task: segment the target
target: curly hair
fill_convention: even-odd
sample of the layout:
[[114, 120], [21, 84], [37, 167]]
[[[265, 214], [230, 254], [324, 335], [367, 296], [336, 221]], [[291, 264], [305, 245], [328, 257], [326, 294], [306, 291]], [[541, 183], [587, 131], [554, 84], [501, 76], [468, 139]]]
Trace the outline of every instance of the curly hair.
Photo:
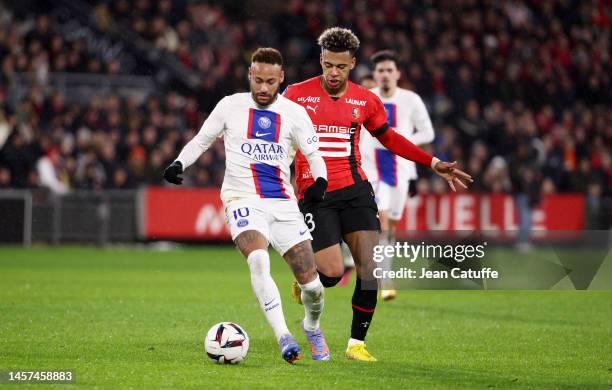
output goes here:
[[328, 50], [334, 52], [340, 52], [349, 51], [352, 57], [359, 48], [360, 42], [356, 35], [349, 29], [338, 27], [333, 27], [325, 30], [319, 37], [317, 42], [322, 49]]
[[269, 47], [264, 48], [259, 48], [252, 54], [251, 59], [251, 63], [257, 62], [262, 63], [270, 64], [274, 65], [277, 64], [281, 66], [283, 65], [283, 59], [281, 53], [276, 49]]

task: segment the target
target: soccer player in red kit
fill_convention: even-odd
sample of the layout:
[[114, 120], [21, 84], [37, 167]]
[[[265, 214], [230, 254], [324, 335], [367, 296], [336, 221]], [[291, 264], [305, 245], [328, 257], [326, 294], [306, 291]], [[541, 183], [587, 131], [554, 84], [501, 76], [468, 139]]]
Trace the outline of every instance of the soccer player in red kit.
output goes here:
[[[377, 361], [365, 348], [364, 340], [373, 317], [377, 301], [378, 282], [373, 275], [374, 268], [373, 251], [379, 240], [380, 229], [373, 189], [361, 167], [361, 157], [358, 145], [361, 131], [365, 128], [393, 153], [428, 167], [447, 181], [451, 189], [455, 191], [455, 184], [467, 188], [463, 181], [472, 181], [471, 176], [456, 168], [456, 162], [451, 163], [443, 162], [419, 148], [393, 130], [387, 123], [387, 114], [381, 100], [372, 92], [348, 80], [350, 71], [356, 64], [355, 53], [359, 47], [359, 40], [349, 29], [335, 27], [325, 30], [317, 40], [321, 48], [320, 61], [323, 71], [322, 75], [288, 87], [284, 96], [302, 105], [310, 116], [319, 140], [319, 149], [327, 168], [327, 182], [322, 179], [313, 180], [307, 160], [298, 152], [295, 160], [296, 178], [300, 208], [313, 237], [312, 245], [321, 282], [326, 287], [332, 287], [341, 279], [344, 269], [340, 243], [343, 239], [349, 247], [354, 258], [357, 272], [356, 286], [352, 298], [353, 317], [350, 337], [346, 353], [346, 358], [367, 361]], [[324, 200], [316, 205], [305, 203], [303, 198], [304, 190], [311, 185], [327, 188]]]

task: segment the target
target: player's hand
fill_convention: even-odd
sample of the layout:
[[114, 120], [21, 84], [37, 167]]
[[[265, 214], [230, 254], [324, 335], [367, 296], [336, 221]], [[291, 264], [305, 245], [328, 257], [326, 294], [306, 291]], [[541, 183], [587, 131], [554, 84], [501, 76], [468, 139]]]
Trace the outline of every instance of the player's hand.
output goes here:
[[179, 176], [183, 171], [182, 163], [178, 161], [175, 161], [167, 167], [164, 172], [164, 176], [165, 180], [171, 183], [178, 185], [182, 185], [183, 178]]
[[328, 183], [326, 179], [319, 177], [316, 181], [305, 190], [303, 200], [304, 204], [317, 203], [323, 201], [327, 187]]
[[455, 184], [457, 184], [465, 189], [467, 189], [466, 183], [470, 183], [474, 181], [471, 176], [465, 172], [457, 168], [457, 161], [450, 163], [442, 161], [438, 161], [433, 168], [434, 172], [445, 180], [448, 184], [452, 191], [456, 192]]

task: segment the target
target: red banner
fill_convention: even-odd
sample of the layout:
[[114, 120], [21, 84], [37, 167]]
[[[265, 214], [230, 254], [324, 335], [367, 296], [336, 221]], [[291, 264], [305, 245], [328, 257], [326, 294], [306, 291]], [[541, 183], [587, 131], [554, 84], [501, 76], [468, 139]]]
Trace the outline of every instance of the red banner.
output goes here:
[[141, 236], [146, 239], [204, 240], [230, 240], [230, 234], [226, 223], [223, 205], [220, 199], [220, 191], [216, 189], [210, 189], [149, 187], [144, 189], [141, 222]]
[[[515, 197], [507, 194], [450, 194], [437, 196], [435, 195], [417, 196], [408, 200], [404, 215], [398, 226], [398, 230], [453, 230], [514, 231], [518, 230], [519, 218]], [[579, 194], [565, 194], [563, 195], [552, 195], [545, 197], [539, 208], [535, 208], [532, 212], [532, 230], [579, 230], [584, 228], [584, 197]]]
[[[143, 203], [141, 211], [141, 236], [146, 239], [205, 240], [229, 240], [230, 238], [218, 189], [206, 189], [149, 187], [143, 190]], [[516, 231], [518, 227], [518, 212], [514, 196], [505, 194], [452, 194], [439, 196], [433, 195], [419, 196], [409, 199], [404, 215], [398, 226], [398, 230], [482, 230], [490, 232]], [[552, 195], [544, 198], [540, 208], [535, 209], [532, 214], [534, 231], [569, 230], [581, 230], [584, 226], [584, 197], [578, 194]]]

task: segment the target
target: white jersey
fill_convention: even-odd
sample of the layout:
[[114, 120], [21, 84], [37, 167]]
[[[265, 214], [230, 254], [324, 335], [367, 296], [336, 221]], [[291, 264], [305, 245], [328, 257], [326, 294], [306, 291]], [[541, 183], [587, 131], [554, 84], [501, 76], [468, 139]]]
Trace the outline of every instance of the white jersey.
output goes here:
[[[403, 136], [418, 146], [432, 142], [434, 138], [434, 130], [425, 105], [419, 95], [406, 89], [397, 88], [395, 94], [389, 98], [381, 96], [380, 89], [376, 87], [371, 90], [382, 100], [387, 112], [388, 124]], [[367, 132], [363, 132], [359, 147], [362, 153], [362, 166], [370, 182], [382, 181], [391, 186], [396, 186], [399, 181], [405, 181], [418, 178], [415, 163], [397, 156], [389, 151], [375, 138]]]
[[313, 125], [304, 108], [279, 94], [275, 102], [265, 107], [258, 106], [252, 98], [251, 93], [246, 92], [227, 96], [220, 101], [204, 123], [196, 136], [186, 145], [177, 158], [182, 164], [184, 169], [193, 164], [217, 137], [223, 137], [226, 157], [226, 169], [220, 197], [224, 203], [249, 198], [295, 199], [293, 188], [290, 182], [290, 166], [298, 149], [305, 155], [318, 154], [318, 140], [314, 132]]

